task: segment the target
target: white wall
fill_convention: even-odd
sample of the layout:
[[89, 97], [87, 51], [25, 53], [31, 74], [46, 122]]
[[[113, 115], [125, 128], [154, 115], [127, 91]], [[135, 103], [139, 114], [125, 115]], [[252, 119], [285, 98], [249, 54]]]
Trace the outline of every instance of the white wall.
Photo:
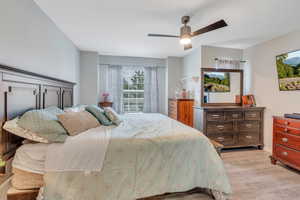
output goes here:
[[79, 52], [75, 45], [67, 38], [45, 14], [41, 10], [32, 0], [1, 0], [0, 9], [1, 14], [0, 21], [1, 26], [0, 33], [0, 63], [6, 65], [41, 74], [77, 83], [74, 93], [74, 102], [76, 105], [79, 101]]
[[175, 92], [177, 88], [180, 88], [180, 84], [179, 83], [183, 73], [183, 58], [179, 57], [168, 57], [167, 60], [168, 79], [168, 89], [167, 87], [168, 93], [168, 98], [174, 98], [175, 96]]
[[247, 62], [246, 69], [251, 72], [247, 81], [252, 83], [247, 87], [247, 91], [254, 94], [257, 102], [258, 106], [266, 106], [265, 118], [264, 135], [265, 135], [264, 142], [266, 146], [265, 150], [272, 151], [272, 115], [282, 115], [286, 113], [300, 112], [300, 91], [279, 91], [275, 57], [280, 54], [295, 50], [300, 49], [300, 32], [294, 32], [289, 34], [249, 48], [244, 51], [244, 58]]
[[190, 78], [195, 77], [200, 77], [201, 71], [200, 72], [201, 64], [201, 58], [202, 60], [201, 53], [202, 49], [200, 46], [200, 48], [193, 50], [190, 54], [186, 55], [183, 59], [183, 74], [182, 78], [186, 79], [185, 80], [184, 85], [187, 90], [192, 92], [193, 94], [194, 92], [195, 103], [196, 105], [200, 105], [200, 81], [196, 82], [195, 82]]
[[99, 55], [99, 63], [101, 64], [120, 65], [124, 65], [137, 66], [141, 65], [143, 66], [148, 65], [152, 66], [153, 65], [162, 66], [166, 66], [166, 61], [165, 59], [155, 58], [134, 57], [120, 56], [115, 56]]
[[202, 55], [201, 64], [202, 68], [212, 68], [216, 67], [215, 64], [215, 58], [231, 59], [234, 60], [242, 60], [243, 54], [243, 50], [239, 49], [226, 48], [207, 46], [202, 46]]
[[98, 75], [99, 75], [98, 71], [99, 63], [98, 53], [97, 52], [85, 51], [80, 51], [80, 82], [81, 80], [80, 89], [80, 103], [83, 104], [98, 104], [100, 98], [99, 89], [100, 85]]

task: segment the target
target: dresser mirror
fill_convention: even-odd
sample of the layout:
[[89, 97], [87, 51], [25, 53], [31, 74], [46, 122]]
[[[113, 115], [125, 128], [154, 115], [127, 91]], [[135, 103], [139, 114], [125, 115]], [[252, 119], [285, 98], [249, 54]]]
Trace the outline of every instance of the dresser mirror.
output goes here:
[[243, 70], [235, 69], [227, 69], [205, 68], [201, 68], [201, 105], [204, 106], [237, 106], [241, 105], [241, 97], [243, 94]]

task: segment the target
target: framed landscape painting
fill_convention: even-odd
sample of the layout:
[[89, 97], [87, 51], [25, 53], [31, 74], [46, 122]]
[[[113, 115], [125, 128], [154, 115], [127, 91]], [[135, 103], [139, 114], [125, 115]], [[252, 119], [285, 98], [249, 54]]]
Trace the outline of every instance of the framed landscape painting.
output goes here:
[[300, 50], [299, 50], [277, 56], [276, 55], [277, 74], [278, 72], [279, 85], [280, 91], [291, 91], [300, 90]]
[[205, 72], [204, 75], [204, 91], [207, 92], [213, 93], [220, 92], [230, 92], [230, 74], [227, 72]]

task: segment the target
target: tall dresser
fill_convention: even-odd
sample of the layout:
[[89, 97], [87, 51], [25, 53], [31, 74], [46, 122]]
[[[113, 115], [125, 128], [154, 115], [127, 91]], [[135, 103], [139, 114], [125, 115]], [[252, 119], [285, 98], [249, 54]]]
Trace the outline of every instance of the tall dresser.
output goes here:
[[264, 107], [253, 107], [231, 106], [209, 106], [207, 107], [203, 107], [195, 108], [201, 111], [196, 113], [200, 115], [200, 128], [206, 136], [224, 145], [224, 148], [231, 148], [240, 147], [255, 146], [262, 150], [263, 146], [263, 135], [264, 113]]
[[276, 164], [277, 160], [283, 163], [296, 169], [300, 170], [300, 120], [292, 119], [281, 117], [275, 117], [277, 116], [273, 117], [273, 153], [271, 157], [271, 160], [272, 164]]
[[168, 113], [169, 117], [179, 121], [189, 126], [193, 127], [194, 115], [193, 108], [194, 104], [194, 100], [192, 99], [169, 99], [168, 108]]

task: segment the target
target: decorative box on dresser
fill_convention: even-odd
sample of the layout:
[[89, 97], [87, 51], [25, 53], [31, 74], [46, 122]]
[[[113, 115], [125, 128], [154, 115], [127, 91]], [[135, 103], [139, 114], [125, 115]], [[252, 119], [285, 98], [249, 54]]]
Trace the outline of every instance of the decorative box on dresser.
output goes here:
[[273, 119], [273, 153], [271, 157], [271, 160], [272, 164], [276, 164], [277, 161], [283, 162], [282, 163], [294, 168], [300, 170], [300, 120], [274, 116]]
[[264, 114], [264, 107], [253, 107], [231, 106], [208, 106], [204, 107], [195, 107], [196, 109], [200, 109], [200, 112], [196, 112], [201, 115], [199, 119], [201, 119], [200, 124], [200, 128], [207, 137], [220, 143], [224, 145], [224, 148], [246, 147], [251, 146], [255, 146], [259, 148], [259, 149], [263, 149], [263, 136]]
[[168, 108], [168, 113], [169, 117], [179, 121], [189, 126], [193, 127], [194, 115], [193, 108], [194, 104], [194, 100], [192, 99], [169, 99]]

